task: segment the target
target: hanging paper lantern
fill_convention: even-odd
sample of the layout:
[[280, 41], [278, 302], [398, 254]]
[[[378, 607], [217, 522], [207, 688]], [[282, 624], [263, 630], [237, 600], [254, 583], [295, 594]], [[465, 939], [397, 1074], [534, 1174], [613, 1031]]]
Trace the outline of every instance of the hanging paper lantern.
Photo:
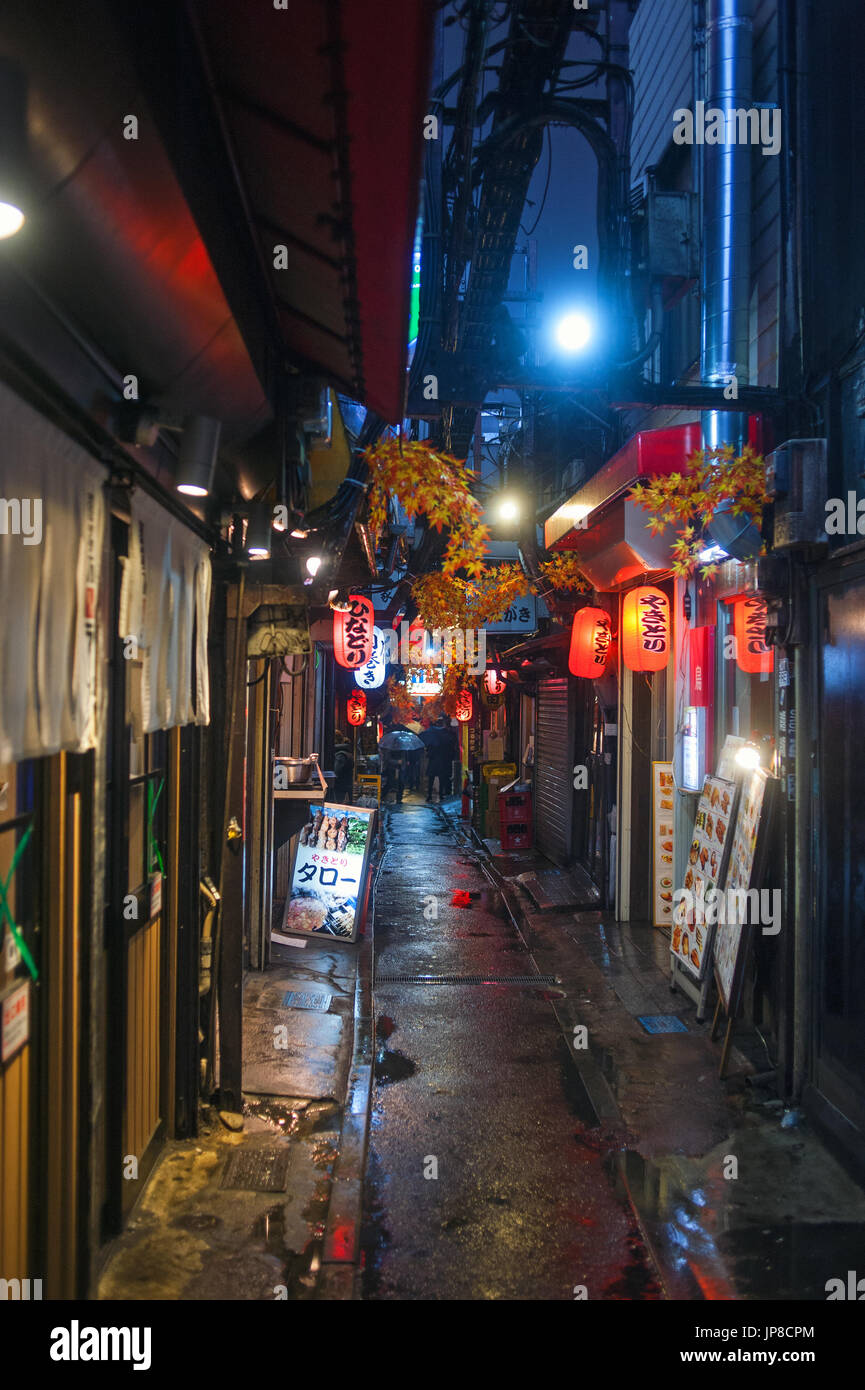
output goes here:
[[671, 647], [671, 622], [669, 600], [661, 590], [650, 586], [642, 586], [628, 592], [624, 601], [622, 623], [622, 650], [624, 662], [630, 670], [637, 672], [658, 671], [666, 667]]
[[365, 694], [361, 689], [353, 692], [347, 697], [347, 719], [349, 724], [353, 726], [359, 726], [363, 724], [366, 717], [367, 703]]
[[374, 639], [374, 612], [372, 600], [358, 595], [349, 595], [350, 610], [346, 612], [335, 611], [333, 632], [335, 660], [343, 667], [355, 670], [367, 664], [373, 655]]
[[456, 708], [455, 712], [457, 720], [462, 723], [470, 721], [473, 713], [473, 699], [471, 691], [467, 690], [460, 690], [456, 697]]
[[498, 671], [494, 668], [489, 668], [485, 674], [485, 683], [487, 691], [491, 695], [500, 695], [504, 694], [506, 687], [506, 677], [503, 672]]
[[602, 676], [608, 658], [612, 637], [611, 625], [609, 615], [601, 608], [585, 607], [577, 612], [573, 622], [569, 654], [569, 669], [575, 677], [593, 679]]
[[734, 605], [734, 630], [736, 642], [736, 662], [741, 671], [751, 674], [772, 672], [774, 668], [774, 649], [766, 644], [765, 637], [767, 611], [765, 599], [754, 596], [738, 598]]
[[374, 627], [373, 632], [374, 643], [372, 656], [367, 663], [355, 671], [355, 680], [362, 689], [377, 689], [384, 683], [387, 664], [387, 645], [384, 634], [380, 628]]

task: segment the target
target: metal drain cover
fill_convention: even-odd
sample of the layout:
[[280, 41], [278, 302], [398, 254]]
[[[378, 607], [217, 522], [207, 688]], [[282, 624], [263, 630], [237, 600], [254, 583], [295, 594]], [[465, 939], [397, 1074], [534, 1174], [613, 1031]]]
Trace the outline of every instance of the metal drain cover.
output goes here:
[[252, 1149], [234, 1152], [230, 1155], [222, 1177], [221, 1188], [238, 1189], [251, 1191], [282, 1192], [286, 1190], [290, 1152], [287, 1147], [278, 1149]]
[[331, 1005], [332, 994], [300, 990], [292, 990], [285, 993], [282, 1001], [283, 1007], [320, 1011], [327, 1011]]
[[503, 975], [431, 975], [385, 974], [376, 976], [376, 984], [397, 983], [420, 985], [476, 985], [491, 984], [523, 987], [530, 986], [557, 985], [561, 983], [559, 977], [548, 975], [507, 976]]
[[670, 1015], [647, 1015], [638, 1017], [638, 1021], [649, 1034], [671, 1033], [688, 1033], [688, 1028], [678, 1016]]

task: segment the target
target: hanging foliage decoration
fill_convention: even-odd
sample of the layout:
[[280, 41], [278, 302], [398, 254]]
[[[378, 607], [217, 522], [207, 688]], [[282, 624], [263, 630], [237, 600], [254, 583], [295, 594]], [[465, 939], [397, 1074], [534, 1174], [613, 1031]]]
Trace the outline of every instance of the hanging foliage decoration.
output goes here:
[[389, 495], [394, 495], [409, 517], [424, 516], [436, 531], [447, 530], [448, 535], [442, 562], [442, 574], [453, 575], [463, 569], [470, 577], [479, 575], [483, 569], [483, 555], [488, 547], [489, 528], [482, 523], [483, 505], [471, 492], [473, 473], [466, 463], [421, 441], [408, 441], [400, 437], [383, 439], [366, 450], [364, 455], [369, 474], [368, 506], [370, 526], [377, 545], [386, 525]]
[[[732, 446], [697, 451], [687, 460], [684, 473], [676, 472], [666, 476], [654, 475], [635, 488], [629, 495], [634, 502], [651, 515], [646, 527], [658, 535], [669, 525], [676, 526], [678, 538], [671, 547], [672, 569], [676, 575], [687, 578], [695, 573], [701, 552], [713, 544], [705, 529], [721, 503], [731, 503], [730, 511], [733, 516], [744, 517], [759, 527], [764, 504], [770, 500], [766, 494], [764, 458], [746, 445], [738, 456]], [[718, 564], [706, 563], [701, 566], [701, 577], [708, 580], [717, 572]]]

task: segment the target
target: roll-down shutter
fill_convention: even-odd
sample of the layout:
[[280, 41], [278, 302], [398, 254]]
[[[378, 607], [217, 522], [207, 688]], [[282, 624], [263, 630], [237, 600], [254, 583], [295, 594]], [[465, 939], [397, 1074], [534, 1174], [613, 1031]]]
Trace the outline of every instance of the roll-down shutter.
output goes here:
[[554, 862], [563, 865], [570, 863], [572, 857], [573, 765], [573, 683], [567, 678], [540, 681], [538, 688], [535, 765], [535, 799], [536, 843], [539, 849]]

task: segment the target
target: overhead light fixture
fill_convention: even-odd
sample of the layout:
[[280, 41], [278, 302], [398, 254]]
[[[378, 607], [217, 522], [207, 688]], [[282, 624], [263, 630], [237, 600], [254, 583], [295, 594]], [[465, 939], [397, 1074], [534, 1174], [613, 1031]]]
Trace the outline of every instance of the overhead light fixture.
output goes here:
[[306, 568], [310, 576], [314, 578], [316, 575], [322, 563], [321, 556], [314, 555], [307, 558], [306, 563]]
[[556, 329], [556, 339], [560, 348], [568, 352], [581, 351], [590, 342], [592, 335], [592, 325], [590, 319], [584, 314], [580, 312], [574, 312], [566, 315], [558, 322]]
[[222, 423], [207, 416], [196, 415], [190, 417], [184, 425], [178, 464], [177, 490], [187, 495], [199, 497], [208, 495], [211, 489]]
[[271, 552], [271, 535], [272, 515], [270, 506], [266, 503], [258, 503], [251, 506], [247, 528], [246, 539], [247, 552], [250, 560], [261, 560], [270, 558]]
[[28, 156], [27, 117], [27, 79], [20, 67], [9, 58], [0, 58], [0, 239], [11, 237], [21, 229], [26, 219]]
[[518, 502], [512, 495], [504, 495], [498, 501], [496, 507], [496, 516], [499, 521], [506, 522], [514, 521], [518, 519], [520, 514], [520, 507]]
[[746, 770], [753, 771], [760, 767], [761, 763], [761, 756], [759, 748], [754, 743], [747, 743], [735, 754], [735, 761], [742, 768]]
[[291, 537], [298, 539], [306, 539], [310, 533], [306, 530], [300, 529], [295, 529], [290, 532]]

